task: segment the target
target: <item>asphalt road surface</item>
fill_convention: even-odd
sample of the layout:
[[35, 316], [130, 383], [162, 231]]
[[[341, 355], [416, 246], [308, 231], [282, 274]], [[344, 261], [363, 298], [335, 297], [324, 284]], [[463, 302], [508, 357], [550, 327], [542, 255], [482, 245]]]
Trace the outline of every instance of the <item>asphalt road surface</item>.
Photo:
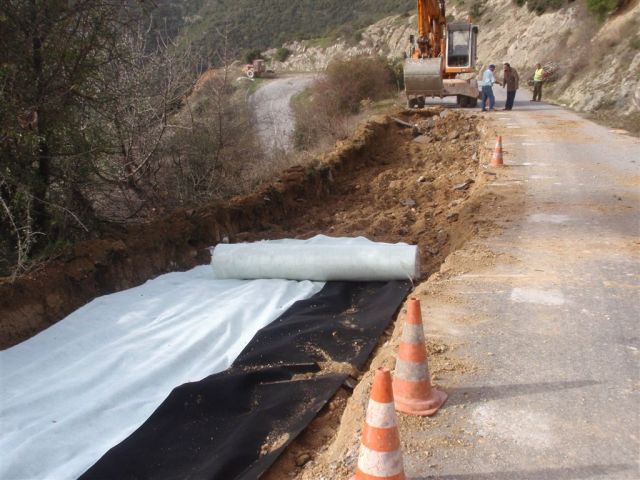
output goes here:
[[290, 151], [292, 147], [292, 134], [294, 130], [295, 121], [290, 103], [292, 97], [310, 85], [315, 75], [297, 75], [270, 80], [255, 92], [250, 99], [251, 106], [255, 113], [258, 130], [263, 147], [272, 154], [281, 151]]
[[[455, 352], [472, 370], [457, 382], [452, 374], [437, 380], [451, 395], [437, 420], [409, 423], [401, 432], [406, 443], [417, 445], [427, 436], [434, 447], [428, 452], [417, 450], [405, 454], [405, 470], [410, 479], [483, 480], [640, 479], [640, 140], [629, 135], [594, 124], [567, 110], [543, 103], [531, 103], [526, 91], [520, 91], [513, 111], [485, 113], [494, 117], [497, 131], [503, 135], [506, 165], [487, 187], [497, 193], [516, 192], [525, 200], [515, 216], [505, 208], [494, 211], [500, 230], [467, 243], [455, 256], [472, 260], [480, 252], [494, 259], [490, 262], [469, 262], [469, 269], [454, 269], [433, 284], [439, 295], [424, 292], [423, 313], [427, 334], [461, 346]], [[504, 91], [497, 87], [498, 109], [503, 107]]]

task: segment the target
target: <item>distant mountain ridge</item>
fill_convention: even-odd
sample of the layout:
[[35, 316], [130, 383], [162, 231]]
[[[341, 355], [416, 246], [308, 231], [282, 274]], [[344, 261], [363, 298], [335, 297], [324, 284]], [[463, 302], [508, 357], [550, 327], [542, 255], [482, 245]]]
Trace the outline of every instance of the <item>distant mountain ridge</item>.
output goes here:
[[389, 15], [404, 13], [415, 10], [415, 0], [210, 0], [159, 0], [154, 15], [154, 28], [166, 31], [167, 35], [175, 36], [179, 31], [183, 39], [197, 46], [219, 52], [225, 35], [230, 52], [237, 57], [242, 52], [252, 49], [264, 50], [290, 41], [318, 37], [356, 35], [359, 30]]

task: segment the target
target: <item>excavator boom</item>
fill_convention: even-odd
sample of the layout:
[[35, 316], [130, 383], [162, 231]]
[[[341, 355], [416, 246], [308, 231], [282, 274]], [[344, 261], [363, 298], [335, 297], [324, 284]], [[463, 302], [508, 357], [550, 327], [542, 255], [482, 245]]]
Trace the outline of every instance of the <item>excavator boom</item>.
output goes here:
[[418, 22], [418, 33], [417, 46], [413, 53], [412, 58], [435, 58], [441, 55], [443, 48], [443, 42], [446, 23], [444, 0], [417, 0]]

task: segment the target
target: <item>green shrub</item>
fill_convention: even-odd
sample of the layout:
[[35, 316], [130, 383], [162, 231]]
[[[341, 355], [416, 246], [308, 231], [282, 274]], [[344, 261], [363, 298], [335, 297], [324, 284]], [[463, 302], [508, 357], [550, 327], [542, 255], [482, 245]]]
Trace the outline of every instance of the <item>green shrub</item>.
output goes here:
[[404, 63], [402, 59], [396, 59], [389, 62], [388, 67], [391, 71], [394, 80], [398, 90], [401, 91], [405, 89], [404, 82]]
[[[624, 5], [626, 0], [586, 0], [587, 9], [594, 15], [603, 20], [610, 14], [617, 11], [619, 9]], [[565, 4], [565, 0], [514, 0], [517, 5], [522, 6], [526, 4], [528, 9], [540, 15], [548, 11], [556, 10], [560, 8]], [[568, 2], [572, 2], [574, 0], [567, 0]]]
[[616, 11], [625, 4], [624, 0], [586, 0], [587, 7], [590, 12], [602, 20], [611, 13]]
[[476, 20], [480, 18], [484, 12], [484, 5], [482, 1], [476, 1], [471, 5], [470, 9], [470, 13], [469, 11], [471, 17]]
[[245, 52], [244, 57], [245, 63], [250, 64], [255, 60], [258, 59], [263, 59], [262, 54], [260, 50], [258, 49], [253, 49]]
[[290, 50], [284, 47], [282, 47], [277, 49], [275, 53], [273, 58], [277, 61], [280, 62], [285, 62], [291, 54]]
[[533, 11], [537, 14], [540, 15], [548, 11], [557, 10], [563, 6], [566, 0], [515, 0], [515, 3], [520, 6], [524, 6], [526, 4], [529, 11]]

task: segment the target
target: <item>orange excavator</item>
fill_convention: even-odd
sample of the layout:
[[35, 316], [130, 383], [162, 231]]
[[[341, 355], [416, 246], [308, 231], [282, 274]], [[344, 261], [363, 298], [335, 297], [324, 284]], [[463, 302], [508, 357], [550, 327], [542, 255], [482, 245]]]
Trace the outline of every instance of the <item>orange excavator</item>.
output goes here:
[[410, 52], [404, 64], [405, 89], [409, 107], [424, 107], [426, 97], [435, 97], [456, 96], [459, 107], [476, 107], [479, 90], [476, 80], [464, 80], [458, 75], [475, 73], [478, 27], [470, 23], [454, 22], [447, 24], [444, 0], [417, 0], [418, 24], [418, 37], [410, 36]]

